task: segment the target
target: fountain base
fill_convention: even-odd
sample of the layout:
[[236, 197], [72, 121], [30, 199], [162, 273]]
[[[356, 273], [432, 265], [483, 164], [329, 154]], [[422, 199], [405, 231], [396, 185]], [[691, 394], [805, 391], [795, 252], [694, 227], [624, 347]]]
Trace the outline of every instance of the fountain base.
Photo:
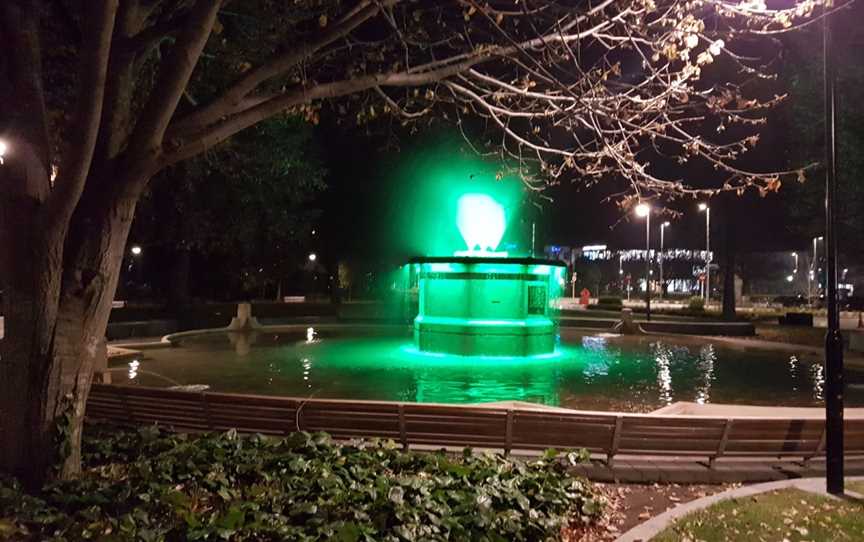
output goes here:
[[558, 333], [556, 301], [563, 285], [564, 266], [561, 262], [526, 258], [437, 257], [413, 259], [418, 286], [419, 312], [414, 321], [414, 338], [419, 351], [470, 356], [530, 356], [554, 352]]

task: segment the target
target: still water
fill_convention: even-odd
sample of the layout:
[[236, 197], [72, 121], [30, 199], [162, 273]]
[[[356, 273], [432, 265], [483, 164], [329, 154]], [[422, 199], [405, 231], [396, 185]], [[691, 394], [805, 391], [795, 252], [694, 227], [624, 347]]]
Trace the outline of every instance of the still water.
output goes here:
[[[366, 328], [301, 328], [287, 333], [219, 334], [187, 338], [176, 348], [144, 351], [141, 357], [112, 365], [112, 378], [115, 383], [155, 386], [204, 385], [215, 391], [309, 397], [452, 403], [467, 403], [516, 400], [583, 409], [649, 411], [677, 401], [789, 406], [821, 406], [823, 397], [824, 376], [822, 365], [815, 359], [804, 360], [786, 353], [752, 349], [734, 349], [683, 337], [623, 337], [607, 334], [586, 334], [564, 329], [557, 354], [530, 358], [477, 358], [419, 353], [413, 346], [409, 328], [383, 326]], [[846, 380], [850, 386], [846, 399], [848, 406], [864, 406], [864, 373], [849, 371]]]

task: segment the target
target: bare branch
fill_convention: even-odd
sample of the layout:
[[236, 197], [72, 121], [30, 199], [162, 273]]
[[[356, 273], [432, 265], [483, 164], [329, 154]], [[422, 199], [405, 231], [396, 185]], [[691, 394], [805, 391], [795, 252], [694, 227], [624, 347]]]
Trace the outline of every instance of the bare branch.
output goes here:
[[[736, 42], [804, 24], [825, 12], [825, 0], [807, 0], [785, 9], [768, 9], [762, 2], [736, 3], [723, 0], [625, 0], [573, 5], [541, 0], [523, 2], [464, 0], [409, 7], [398, 0], [361, 2], [314, 40], [251, 69], [213, 101], [170, 125], [160, 167], [198, 154], [254, 123], [283, 112], [301, 113], [314, 122], [321, 101], [351, 96], [360, 124], [379, 115], [374, 102], [382, 100], [384, 113], [398, 116], [401, 122], [421, 122], [433, 107], [447, 120], [471, 115], [484, 121], [488, 149], [519, 164], [522, 172], [536, 166], [548, 184], [571, 178], [587, 184], [613, 176], [630, 184], [630, 191], [644, 197], [692, 195], [744, 189], [777, 190], [779, 176], [802, 175], [802, 171], [751, 172], [736, 162], [758, 142], [757, 129], [766, 122], [764, 112], [781, 100], [748, 97], [747, 81], [768, 79], [767, 61], [736, 52]], [[685, 164], [692, 160], [711, 166], [725, 177], [722, 187], [689, 187], [679, 178], [663, 178], [652, 161]], [[722, 57], [731, 62], [739, 78], [720, 85], [703, 76]], [[383, 26], [372, 39], [353, 31], [379, 15]], [[293, 82], [279, 90], [268, 82], [289, 80]], [[539, 187], [537, 178], [530, 180], [531, 189]]]
[[237, 132], [297, 105], [323, 99], [331, 99], [380, 87], [411, 87], [439, 81], [456, 74], [481, 61], [489, 59], [484, 55], [458, 64], [419, 74], [402, 72], [374, 75], [322, 84], [309, 88], [302, 88], [275, 96], [253, 107], [209, 127], [174, 150], [165, 154], [159, 167], [164, 167], [195, 155], [223, 141]]

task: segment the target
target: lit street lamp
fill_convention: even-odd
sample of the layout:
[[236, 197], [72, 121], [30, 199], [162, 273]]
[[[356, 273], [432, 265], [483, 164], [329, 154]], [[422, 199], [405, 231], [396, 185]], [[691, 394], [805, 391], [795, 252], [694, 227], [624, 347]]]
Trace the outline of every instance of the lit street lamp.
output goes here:
[[663, 272], [664, 254], [664, 234], [665, 228], [670, 226], [670, 222], [666, 221], [661, 224], [660, 231], [660, 242], [659, 265], [660, 298], [662, 299], [664, 297], [665, 289], [665, 285]]
[[706, 212], [706, 256], [705, 260], [706, 264], [705, 269], [705, 305], [706, 309], [710, 303], [710, 268], [712, 257], [711, 259], [710, 246], [710, 207], [705, 203], [700, 203], [698, 206], [699, 212]]
[[8, 145], [7, 144], [4, 140], [0, 139], [0, 164], [1, 166], [4, 162], [5, 155], [8, 149]]
[[651, 315], [650, 308], [650, 298], [651, 300], [650, 287], [651, 264], [650, 261], [650, 222], [651, 206], [645, 203], [641, 203], [636, 206], [635, 211], [637, 216], [646, 218], [646, 260], [645, 283], [646, 318], [649, 322]]
[[143, 263], [142, 258], [143, 250], [140, 245], [132, 245], [129, 250], [132, 257], [129, 260], [129, 264], [127, 270], [130, 274], [130, 279], [137, 283], [139, 286], [143, 284], [144, 280], [143, 273]]
[[314, 253], [310, 253], [308, 256], [308, 260], [311, 262], [315, 262], [317, 259], [317, 255]]

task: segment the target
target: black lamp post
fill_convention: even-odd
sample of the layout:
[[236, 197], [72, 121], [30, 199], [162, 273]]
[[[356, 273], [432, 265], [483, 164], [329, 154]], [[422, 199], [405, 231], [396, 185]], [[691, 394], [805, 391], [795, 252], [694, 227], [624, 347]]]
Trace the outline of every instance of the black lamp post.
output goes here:
[[832, 50], [831, 17], [826, 15], [823, 20], [823, 39], [825, 122], [825, 159], [826, 173], [825, 180], [826, 194], [825, 201], [826, 221], [825, 252], [827, 268], [826, 275], [826, 302], [828, 310], [827, 332], [825, 341], [826, 373], [826, 488], [830, 494], [844, 494], [844, 482], [843, 357], [843, 341], [840, 329], [839, 309], [837, 296], [838, 274], [838, 240], [836, 218], [836, 169], [835, 124], [836, 106], [835, 83], [835, 69]]

